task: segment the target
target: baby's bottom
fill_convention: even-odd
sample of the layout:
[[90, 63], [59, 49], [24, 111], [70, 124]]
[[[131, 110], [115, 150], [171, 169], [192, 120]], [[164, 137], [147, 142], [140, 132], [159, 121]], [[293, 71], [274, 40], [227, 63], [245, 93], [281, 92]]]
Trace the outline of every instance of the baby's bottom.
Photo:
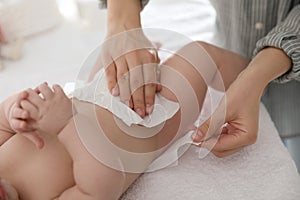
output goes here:
[[[167, 120], [162, 129], [158, 133], [151, 137], [147, 138], [138, 138], [129, 135], [119, 128], [115, 121], [114, 116], [108, 111], [93, 104], [79, 101], [74, 98], [74, 103], [78, 113], [74, 117], [59, 135], [60, 139], [65, 142], [66, 147], [74, 161], [74, 176], [78, 189], [97, 196], [95, 199], [118, 199], [123, 193], [157, 156], [164, 151], [174, 138], [178, 138], [184, 134], [188, 126], [193, 124], [199, 114], [206, 93], [207, 87], [201, 76], [197, 72], [187, 61], [178, 56], [175, 56], [164, 63], [161, 73], [161, 80], [163, 87], [161, 94], [166, 98], [172, 101], [179, 102], [181, 108], [171, 119]], [[97, 134], [100, 129], [96, 127], [96, 123], [100, 125], [107, 138], [116, 146], [125, 152], [138, 153], [148, 153], [150, 154], [141, 160], [133, 160], [129, 161], [127, 156], [120, 154], [113, 153], [103, 145], [96, 146], [97, 152], [103, 152], [103, 158], [107, 157], [108, 159], [120, 161], [120, 169], [124, 167], [124, 172], [108, 167], [106, 163], [99, 161], [89, 153], [82, 143], [79, 137], [93, 133]], [[140, 126], [133, 126], [132, 129], [139, 128], [141, 136], [148, 129]], [[91, 115], [89, 110], [95, 110], [96, 116]], [[137, 171], [133, 172], [132, 167], [136, 167]], [[150, 153], [156, 150], [160, 150], [156, 153]], [[190, 86], [190, 90], [183, 87]], [[80, 128], [80, 124], [83, 124], [84, 128]], [[80, 199], [77, 195], [74, 199]], [[192, 102], [193, 96], [196, 101]], [[68, 196], [68, 191], [64, 195]]]

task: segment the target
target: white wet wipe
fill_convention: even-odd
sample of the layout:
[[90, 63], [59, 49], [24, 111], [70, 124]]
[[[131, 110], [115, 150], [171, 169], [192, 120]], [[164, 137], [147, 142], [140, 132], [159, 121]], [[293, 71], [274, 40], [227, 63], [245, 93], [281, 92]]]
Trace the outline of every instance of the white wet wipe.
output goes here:
[[192, 134], [193, 134], [194, 130], [190, 130], [192, 131], [189, 131], [183, 136], [170, 145], [166, 151], [157, 158], [150, 164], [145, 172], [149, 172], [161, 169], [165, 167], [177, 166], [179, 157], [183, 155], [183, 154], [192, 144], [195, 145], [200, 145], [201, 143], [202, 142], [197, 143], [193, 142], [191, 138]]
[[71, 95], [77, 99], [95, 104], [108, 110], [113, 113], [116, 117], [120, 118], [127, 126], [134, 124], [138, 124], [147, 127], [154, 127], [164, 122], [174, 116], [179, 109], [179, 104], [168, 100], [159, 94], [156, 94], [155, 98], [155, 102], [153, 112], [149, 115], [142, 118], [134, 111], [126, 105], [120, 101], [120, 97], [115, 97], [111, 95], [107, 87], [106, 76], [105, 78], [104, 69], [101, 69], [95, 76], [95, 77], [91, 82], [87, 83], [78, 81], [75, 83], [67, 83], [64, 88], [67, 95]]

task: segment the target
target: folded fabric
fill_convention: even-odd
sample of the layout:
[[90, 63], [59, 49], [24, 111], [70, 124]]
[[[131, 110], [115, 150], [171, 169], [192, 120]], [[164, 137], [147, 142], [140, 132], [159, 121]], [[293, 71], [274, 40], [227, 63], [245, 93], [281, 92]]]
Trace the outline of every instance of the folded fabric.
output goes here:
[[126, 105], [120, 101], [120, 97], [115, 97], [111, 95], [107, 87], [106, 78], [104, 74], [104, 69], [101, 69], [95, 76], [95, 77], [91, 82], [87, 83], [80, 82], [74, 83], [70, 83], [66, 84], [65, 88], [65, 92], [70, 94], [80, 100], [92, 103], [104, 108], [108, 110], [113, 113], [116, 117], [120, 118], [127, 126], [131, 126], [133, 124], [137, 124], [142, 125], [146, 127], [153, 127], [158, 125], [164, 122], [172, 117], [179, 109], [179, 104], [168, 100], [159, 94], [155, 96], [155, 102], [153, 112], [149, 115], [143, 118], [142, 118], [134, 111]]

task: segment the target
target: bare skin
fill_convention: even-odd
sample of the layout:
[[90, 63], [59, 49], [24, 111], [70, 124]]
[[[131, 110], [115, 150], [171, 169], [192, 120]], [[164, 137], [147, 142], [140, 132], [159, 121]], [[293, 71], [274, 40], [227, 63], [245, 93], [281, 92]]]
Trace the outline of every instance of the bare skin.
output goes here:
[[[140, 174], [126, 173], [109, 168], [89, 154], [80, 141], [75, 124], [75, 118], [80, 118], [89, 124], [89, 118], [79, 113], [72, 115], [72, 102], [65, 95], [59, 86], [49, 87], [45, 84], [41, 84], [36, 90], [27, 90], [15, 96], [10, 97], [0, 105], [0, 177], [8, 182], [16, 190], [12, 191], [5, 189], [6, 195], [11, 196], [17, 191], [20, 199], [25, 200], [49, 200], [54, 199], [65, 200], [81, 200], [118, 199], [122, 194]], [[103, 125], [103, 129], [107, 129], [106, 135], [111, 141], [124, 149], [134, 152], [144, 152], [157, 149], [168, 144], [177, 132], [180, 119], [180, 114], [183, 110], [178, 111], [173, 117], [166, 122], [163, 129], [155, 136], [145, 139], [134, 138], [126, 134], [116, 125], [110, 112], [100, 107], [74, 99], [75, 103], [85, 107], [95, 107], [98, 121]], [[199, 109], [201, 108], [206, 91], [206, 85], [202, 78], [188, 62], [180, 57], [175, 55], [164, 63], [178, 72], [189, 81], [197, 97]], [[166, 87], [162, 88], [161, 95], [172, 101], [178, 101], [175, 95]], [[199, 112], [195, 111], [187, 121], [194, 122]], [[148, 161], [144, 163], [145, 168], [156, 157], [149, 157]], [[188, 105], [180, 105], [181, 109]], [[7, 200], [15, 200], [12, 196]]]

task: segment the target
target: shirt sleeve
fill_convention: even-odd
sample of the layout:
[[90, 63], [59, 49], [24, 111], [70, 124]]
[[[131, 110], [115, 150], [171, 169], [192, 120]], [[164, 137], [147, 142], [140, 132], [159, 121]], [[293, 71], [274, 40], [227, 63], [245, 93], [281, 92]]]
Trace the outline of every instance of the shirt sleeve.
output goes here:
[[[107, 0], [99, 0], [99, 8], [103, 9], [107, 8]], [[144, 8], [149, 1], [150, 0], [141, 0], [141, 4], [142, 10]]]
[[292, 80], [296, 80], [300, 81], [300, 5], [297, 5], [291, 10], [286, 19], [275, 27], [263, 38], [258, 41], [256, 45], [256, 49], [254, 51], [254, 56], [261, 50], [266, 47], [272, 46], [281, 49], [291, 58], [292, 62], [292, 68], [287, 72], [281, 76], [274, 81], [283, 83]]

